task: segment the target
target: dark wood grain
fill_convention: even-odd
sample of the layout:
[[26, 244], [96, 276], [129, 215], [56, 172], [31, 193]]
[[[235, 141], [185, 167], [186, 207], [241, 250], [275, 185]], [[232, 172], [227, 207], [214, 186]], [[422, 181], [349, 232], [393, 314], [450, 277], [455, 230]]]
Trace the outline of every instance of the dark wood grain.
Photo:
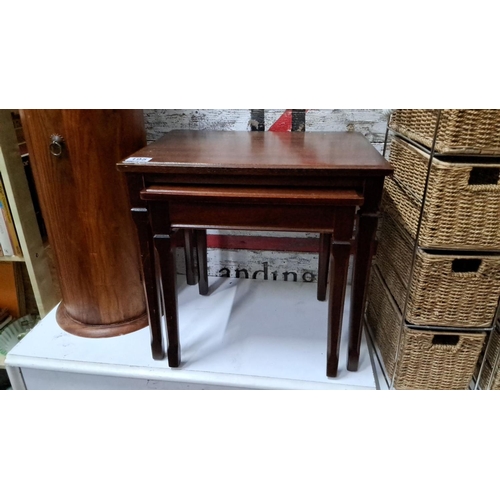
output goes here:
[[206, 230], [195, 230], [195, 238], [197, 245], [197, 258], [199, 274], [199, 293], [202, 295], [207, 295], [209, 290], [208, 283], [208, 277], [207, 254], [207, 234]]
[[[281, 202], [285, 200], [284, 192], [288, 192], [288, 203], [276, 203], [261, 204], [264, 194], [268, 194], [270, 200], [274, 200], [273, 191], [262, 189], [261, 193], [250, 196], [248, 190], [231, 188], [223, 190], [216, 188], [203, 188], [203, 197], [199, 196], [198, 190], [188, 187], [164, 188], [141, 189], [141, 198], [146, 199], [155, 245], [159, 259], [164, 295], [165, 315], [167, 319], [169, 366], [178, 366], [180, 354], [176, 290], [175, 255], [172, 232], [177, 228], [182, 229], [196, 227], [202, 228], [208, 226], [266, 230], [280, 228], [287, 230], [321, 227], [323, 232], [333, 232], [335, 241], [333, 246], [329, 245], [333, 261], [329, 307], [327, 371], [328, 376], [336, 376], [337, 370], [346, 282], [355, 209], [364, 200], [356, 191], [329, 191], [327, 196], [317, 197], [317, 190], [310, 190], [311, 205], [305, 204], [306, 199], [302, 190], [301, 205], [295, 205], [296, 190], [280, 191]], [[208, 293], [208, 280], [202, 259], [199, 259], [201, 295]], [[205, 238], [199, 237], [198, 256], [206, 256]], [[228, 204], [224, 196], [226, 192], [233, 198]], [[254, 197], [260, 201], [256, 205], [248, 202]], [[238, 205], [238, 193], [242, 201]], [[323, 200], [323, 205], [319, 204], [318, 199]], [[338, 203], [334, 204], [336, 195]]]
[[386, 160], [379, 154], [362, 134], [353, 132], [324, 133], [320, 132], [305, 133], [269, 132], [258, 134], [250, 132], [177, 130], [168, 133], [161, 139], [137, 151], [133, 156], [153, 158], [148, 162], [140, 164], [120, 162], [118, 168], [123, 171], [148, 173], [209, 174], [217, 175], [229, 172], [239, 175], [270, 175], [274, 172], [298, 174], [300, 170], [310, 175], [316, 171], [325, 171], [340, 175], [344, 174], [351, 175], [358, 171], [360, 175], [377, 175], [390, 173], [392, 169]]
[[[181, 358], [179, 334], [177, 284], [176, 247], [176, 234], [178, 231], [173, 230], [171, 226], [168, 208], [168, 203], [160, 204], [148, 204], [149, 219], [158, 262], [159, 273], [161, 278], [161, 298], [162, 308], [164, 312], [164, 322], [167, 335], [167, 356], [169, 367], [179, 367]], [[159, 332], [155, 334], [158, 336]]]
[[365, 202], [360, 209], [353, 270], [353, 276], [351, 294], [351, 300], [348, 357], [347, 366], [349, 371], [358, 371], [360, 350], [367, 291], [370, 275], [371, 264], [375, 249], [375, 237], [378, 221], [380, 199], [382, 195], [384, 181], [382, 177], [377, 179], [366, 179], [364, 191], [366, 197]]
[[242, 186], [291, 187], [316, 187], [347, 188], [361, 190], [363, 189], [365, 177], [358, 174], [351, 176], [333, 176], [329, 170], [315, 170], [313, 175], [302, 169], [294, 172], [276, 172], [271, 169], [261, 170], [253, 175], [244, 175], [236, 169], [225, 173], [218, 171], [214, 174], [210, 169], [203, 173], [199, 172], [195, 175], [190, 173], [168, 172], [162, 174], [154, 173], [145, 173], [148, 186], [157, 184], [210, 186], [211, 185]]
[[[140, 273], [140, 259], [135, 229], [132, 221], [125, 177], [116, 170], [116, 161], [146, 145], [142, 112], [138, 110], [22, 110], [21, 115], [35, 181], [61, 287], [62, 300], [60, 318], [64, 329], [78, 335], [95, 336], [120, 335], [147, 325], [146, 307]], [[54, 132], [65, 138], [62, 157], [52, 156], [48, 150]]]
[[172, 236], [161, 234], [154, 236], [154, 240], [155, 248], [158, 254], [162, 283], [162, 288], [163, 308], [165, 312], [165, 318], [168, 342], [167, 345], [167, 356], [169, 367], [179, 367], [181, 358], [180, 352], [178, 313], [176, 282], [176, 260], [175, 247]]
[[132, 210], [133, 219], [136, 224], [139, 236], [143, 276], [144, 291], [147, 299], [147, 310], [151, 336], [151, 347], [153, 359], [160, 360], [164, 358], [165, 351], [160, 320], [163, 312], [161, 302], [161, 297], [158, 267], [156, 263], [154, 243], [150, 226], [148, 222], [148, 212], [143, 208], [136, 208]]
[[245, 230], [315, 232], [331, 232], [333, 225], [334, 206], [308, 206], [274, 205], [271, 211], [267, 205], [241, 204], [233, 211], [230, 204], [184, 202], [170, 203], [170, 210], [172, 225], [178, 228], [185, 227], [201, 229], [218, 229], [229, 230], [236, 229]]
[[188, 285], [196, 285], [198, 282], [198, 276], [196, 258], [196, 248], [195, 235], [193, 229], [183, 229], [184, 241], [184, 251], [186, 271], [186, 280]]
[[152, 185], [141, 191], [141, 200], [163, 200], [168, 199], [174, 201], [181, 200], [188, 200], [192, 202], [222, 202], [226, 204], [235, 203], [247, 203], [271, 205], [279, 204], [335, 206], [361, 204], [363, 200], [363, 196], [355, 191], [345, 189], [339, 190], [312, 188], [308, 189], [290, 188], [280, 188], [242, 187], [212, 186], [207, 187], [197, 186], [190, 186]]
[[[360, 133], [263, 133], [192, 131], [173, 131], [160, 140], [136, 152], [131, 156], [152, 158], [147, 163], [119, 162], [117, 168], [130, 176], [141, 173], [145, 185], [132, 196], [139, 197], [150, 213], [163, 214], [163, 225], [168, 219], [168, 226], [156, 227], [154, 233], [164, 270], [171, 251], [173, 230], [194, 229], [196, 235], [207, 229], [236, 229], [323, 232], [319, 271], [318, 297], [321, 301], [326, 295], [328, 266], [330, 271], [327, 367], [327, 376], [336, 376], [338, 369], [338, 357], [354, 216], [356, 206], [362, 207], [361, 217], [370, 218], [378, 207], [384, 176], [392, 172], [391, 166]], [[356, 283], [353, 290], [354, 309], [360, 316], [364, 308], [366, 282], [373, 246], [373, 235], [368, 222], [361, 222], [355, 269]], [[197, 238], [200, 293], [208, 292], [208, 285], [202, 257], [207, 258], [203, 239]], [[351, 324], [355, 326], [351, 345], [357, 345], [361, 318], [353, 319], [351, 313]], [[173, 271], [169, 271], [162, 279], [172, 280]]]
[[333, 241], [331, 248], [331, 253], [332, 261], [330, 275], [328, 322], [327, 366], [326, 373], [328, 377], [336, 377], [338, 369], [340, 343], [343, 320], [344, 305], [347, 282], [348, 267], [351, 248], [351, 240], [354, 221], [355, 209], [341, 208], [336, 211], [335, 219]]
[[318, 301], [325, 301], [327, 288], [329, 266], [331, 251], [331, 247], [332, 235], [329, 233], [320, 233], [318, 273], [317, 296]]

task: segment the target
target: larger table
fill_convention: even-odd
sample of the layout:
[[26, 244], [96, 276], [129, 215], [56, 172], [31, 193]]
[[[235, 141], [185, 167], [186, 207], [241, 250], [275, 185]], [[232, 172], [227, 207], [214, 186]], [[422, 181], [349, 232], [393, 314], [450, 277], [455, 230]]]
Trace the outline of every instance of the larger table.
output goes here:
[[155, 359], [163, 359], [165, 352], [161, 321], [164, 316], [168, 340], [167, 353], [169, 366], [180, 366], [180, 347], [178, 325], [175, 250], [179, 233], [185, 236], [186, 253], [191, 255], [196, 240], [200, 279], [200, 294], [208, 293], [206, 262], [206, 228], [320, 232], [320, 244], [318, 278], [318, 299], [325, 300], [328, 272], [330, 277], [327, 363], [326, 376], [333, 377], [337, 375], [338, 356], [349, 256], [354, 253], [354, 261], [349, 329], [348, 370], [356, 371], [358, 367], [363, 315], [384, 177], [392, 172], [391, 166], [363, 135], [355, 132], [294, 132], [172, 131], [159, 140], [143, 148], [118, 164], [118, 169], [126, 174], [133, 217], [138, 230], [145, 290], [147, 300], [152, 352]]

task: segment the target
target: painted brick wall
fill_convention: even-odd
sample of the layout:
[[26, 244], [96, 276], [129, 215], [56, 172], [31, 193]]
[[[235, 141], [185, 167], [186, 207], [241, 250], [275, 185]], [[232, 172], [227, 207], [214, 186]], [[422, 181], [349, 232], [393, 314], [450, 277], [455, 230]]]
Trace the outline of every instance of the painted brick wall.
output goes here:
[[[306, 132], [325, 131], [360, 131], [378, 150], [382, 151], [386, 127], [386, 117], [383, 110], [361, 109], [328, 110], [324, 109], [296, 110], [270, 109], [261, 110], [239, 109], [162, 109], [144, 111], [148, 143], [155, 141], [171, 130], [180, 129], [201, 130], [205, 129], [245, 131], [250, 130], [302, 130]], [[318, 260], [317, 255], [313, 250], [303, 251], [308, 245], [300, 245], [301, 251], [294, 250], [298, 247], [296, 238], [310, 238], [312, 248], [318, 235], [307, 233], [272, 233], [237, 231], [209, 231], [208, 268], [210, 276], [247, 277], [257, 279], [295, 280], [316, 281]], [[258, 248], [259, 241], [271, 237], [279, 237], [273, 250], [262, 250]], [[179, 257], [179, 271], [185, 273], [183, 259]], [[220, 236], [229, 236], [222, 245]], [[254, 244], [248, 244], [253, 238]]]
[[[193, 110], [172, 109], [168, 110], [145, 110], [144, 112], [148, 141], [154, 141], [170, 130], [179, 129], [186, 129], [199, 130], [203, 129], [224, 130], [251, 130], [252, 110], [246, 109], [205, 109]], [[386, 118], [381, 110], [368, 109], [338, 110], [311, 109], [305, 112], [305, 131], [339, 131], [354, 130], [362, 133], [380, 150], [384, 139], [386, 123]], [[269, 130], [283, 114], [287, 110], [267, 109], [264, 112], [264, 129]]]

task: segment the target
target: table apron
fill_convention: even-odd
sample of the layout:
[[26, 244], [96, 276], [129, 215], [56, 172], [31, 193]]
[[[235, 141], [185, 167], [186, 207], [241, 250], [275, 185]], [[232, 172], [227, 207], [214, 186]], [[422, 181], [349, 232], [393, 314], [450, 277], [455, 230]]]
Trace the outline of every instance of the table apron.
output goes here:
[[330, 173], [314, 176], [309, 173], [301, 176], [297, 175], [286, 175], [282, 173], [279, 175], [228, 175], [201, 174], [197, 175], [168, 173], [164, 174], [158, 174], [144, 173], [144, 185], [159, 184], [213, 185], [226, 186], [235, 186], [239, 185], [250, 186], [280, 187], [293, 186], [302, 188], [313, 187], [318, 187], [345, 188], [350, 189], [363, 190], [365, 180], [366, 176], [336, 176]]
[[244, 204], [205, 203], [170, 201], [167, 206], [170, 219], [170, 225], [174, 228], [186, 227], [191, 228], [218, 229], [265, 230], [311, 232], [333, 232], [334, 214], [338, 207], [330, 206], [318, 206], [266, 205]]

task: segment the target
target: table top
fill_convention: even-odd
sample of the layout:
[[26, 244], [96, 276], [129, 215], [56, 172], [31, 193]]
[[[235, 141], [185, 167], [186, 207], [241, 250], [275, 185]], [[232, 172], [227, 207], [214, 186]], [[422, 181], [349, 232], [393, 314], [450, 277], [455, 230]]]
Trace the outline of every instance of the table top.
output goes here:
[[267, 132], [174, 130], [118, 163], [118, 169], [123, 172], [158, 173], [218, 173], [227, 172], [251, 175], [258, 173], [275, 172], [291, 174], [297, 172], [326, 173], [330, 172], [339, 175], [387, 175], [392, 173], [392, 167], [362, 134], [354, 132]]

